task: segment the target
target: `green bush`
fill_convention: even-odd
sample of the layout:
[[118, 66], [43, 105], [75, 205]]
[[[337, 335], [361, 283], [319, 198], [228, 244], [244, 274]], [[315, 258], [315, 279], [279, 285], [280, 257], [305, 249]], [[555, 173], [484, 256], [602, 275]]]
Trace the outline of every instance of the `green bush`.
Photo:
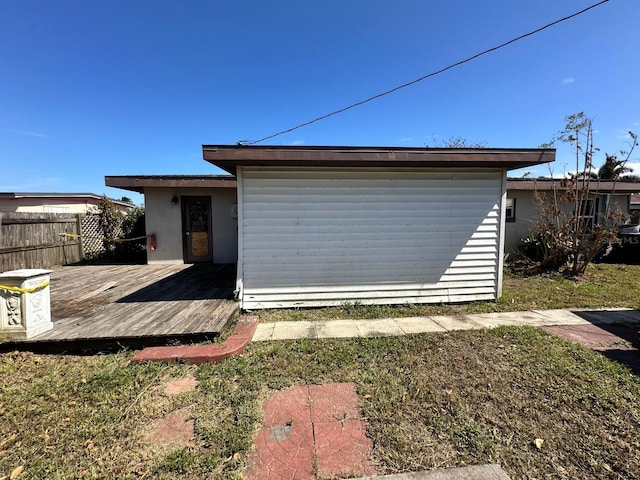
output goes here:
[[128, 211], [122, 222], [122, 239], [134, 239], [129, 241], [117, 242], [115, 246], [114, 255], [119, 261], [135, 263], [146, 263], [146, 239], [145, 216], [144, 207], [138, 206]]

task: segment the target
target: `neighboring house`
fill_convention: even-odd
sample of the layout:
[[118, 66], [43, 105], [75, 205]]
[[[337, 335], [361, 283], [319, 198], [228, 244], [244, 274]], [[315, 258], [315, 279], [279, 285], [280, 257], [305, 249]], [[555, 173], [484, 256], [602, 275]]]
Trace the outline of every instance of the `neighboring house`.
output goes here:
[[[89, 213], [97, 211], [99, 201], [104, 197], [90, 193], [22, 193], [0, 192], [0, 212], [33, 213]], [[117, 200], [110, 199], [119, 211], [125, 212], [132, 208], [134, 205]]]
[[630, 195], [630, 213], [632, 217], [632, 223], [640, 223], [640, 193]]
[[191, 263], [202, 262], [225, 263], [236, 263], [238, 256], [236, 193], [236, 178], [230, 175], [153, 175], [149, 176], [106, 176], [105, 181], [107, 186], [120, 188], [144, 194], [146, 232], [153, 236], [153, 249], [149, 248], [147, 253], [148, 263]]
[[[238, 178], [231, 177], [181, 176], [106, 177], [106, 185], [144, 192], [148, 234], [152, 234], [157, 249], [148, 252], [149, 262], [237, 261], [237, 295], [243, 309], [322, 306], [354, 302], [377, 304], [457, 302], [496, 299], [501, 295], [507, 170], [554, 161], [555, 149], [446, 149], [382, 147], [324, 147], [204, 145], [203, 158]], [[236, 249], [227, 248], [233, 239]]]
[[[541, 193], [547, 200], [551, 202], [554, 186], [559, 189], [561, 180], [546, 178], [540, 179], [518, 178], [509, 178], [507, 182], [505, 253], [514, 253], [517, 249], [518, 241], [530, 235], [535, 222], [539, 214], [539, 206], [536, 202], [534, 196], [536, 191]], [[595, 225], [600, 221], [607, 210], [612, 211], [619, 208], [626, 217], [631, 217], [634, 210], [640, 209], [640, 183], [604, 180], [589, 180], [589, 195], [580, 211], [589, 212], [588, 222]], [[579, 183], [578, 188], [582, 188]]]

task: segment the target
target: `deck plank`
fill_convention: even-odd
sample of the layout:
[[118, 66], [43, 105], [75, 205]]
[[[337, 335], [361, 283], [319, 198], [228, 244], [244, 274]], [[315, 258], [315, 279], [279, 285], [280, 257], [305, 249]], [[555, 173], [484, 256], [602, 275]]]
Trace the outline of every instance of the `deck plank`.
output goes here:
[[56, 340], [79, 340], [174, 336], [194, 334], [219, 334], [238, 311], [238, 303], [230, 299], [232, 294], [234, 271], [228, 266], [199, 264], [195, 265], [120, 265], [63, 267], [52, 272], [51, 295], [51, 307], [54, 329], [29, 340], [29, 342], [48, 342]]

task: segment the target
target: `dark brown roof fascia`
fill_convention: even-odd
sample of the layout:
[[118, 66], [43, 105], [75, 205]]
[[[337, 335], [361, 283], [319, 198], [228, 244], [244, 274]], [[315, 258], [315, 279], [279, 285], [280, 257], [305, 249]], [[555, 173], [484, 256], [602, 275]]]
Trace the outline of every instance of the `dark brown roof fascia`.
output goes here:
[[145, 188], [236, 188], [237, 184], [236, 177], [229, 175], [153, 175], [149, 176], [105, 176], [105, 185], [137, 192], [143, 193]]
[[203, 158], [218, 167], [233, 174], [238, 166], [293, 167], [360, 167], [397, 168], [401, 167], [418, 168], [432, 167], [457, 168], [506, 168], [510, 170], [555, 161], [555, 149], [468, 149], [446, 148], [366, 147], [327, 147], [311, 146], [307, 147], [279, 146], [203, 145]]

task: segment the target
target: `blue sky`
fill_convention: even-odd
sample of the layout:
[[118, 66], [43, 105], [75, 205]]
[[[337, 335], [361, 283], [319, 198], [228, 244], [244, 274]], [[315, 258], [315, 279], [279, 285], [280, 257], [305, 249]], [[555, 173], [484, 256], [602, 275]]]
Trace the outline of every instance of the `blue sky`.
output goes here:
[[[104, 175], [220, 173], [201, 158], [201, 144], [227, 144], [264, 137], [402, 84], [589, 6], [596, 0], [478, 1], [377, 0], [269, 1], [152, 1], [21, 0], [3, 2], [0, 23], [0, 191], [90, 192], [118, 197], [128, 195], [140, 204], [142, 197], [104, 186]], [[640, 68], [637, 29], [640, 12], [639, 0], [611, 0], [598, 8], [477, 60], [353, 110], [271, 140], [265, 144], [425, 146], [456, 136], [493, 147], [538, 147], [564, 126], [564, 116], [581, 111], [594, 118], [597, 145], [609, 154], [625, 147], [625, 129], [640, 131]], [[571, 170], [571, 151], [561, 146], [554, 171]], [[632, 160], [640, 174], [640, 152]], [[542, 168], [533, 174], [549, 173]]]

